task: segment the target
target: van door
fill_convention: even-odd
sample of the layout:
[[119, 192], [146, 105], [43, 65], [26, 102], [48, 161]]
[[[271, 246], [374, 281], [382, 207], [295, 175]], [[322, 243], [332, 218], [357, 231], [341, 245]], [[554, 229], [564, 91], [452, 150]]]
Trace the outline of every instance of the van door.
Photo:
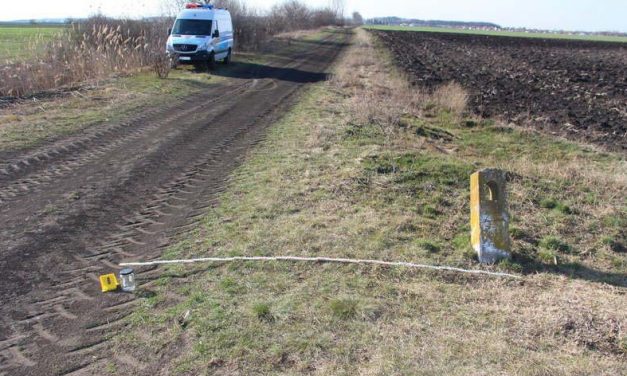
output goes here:
[[213, 38], [212, 42], [214, 46], [214, 50], [217, 58], [222, 58], [220, 55], [224, 54], [228, 49], [225, 37], [221, 31], [220, 26], [220, 21], [216, 19], [214, 22], [214, 32], [212, 36]]

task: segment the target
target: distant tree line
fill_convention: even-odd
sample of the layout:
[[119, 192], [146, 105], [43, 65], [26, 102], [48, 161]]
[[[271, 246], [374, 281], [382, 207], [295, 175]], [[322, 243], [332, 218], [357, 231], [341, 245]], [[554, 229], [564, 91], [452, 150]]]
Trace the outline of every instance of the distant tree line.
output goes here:
[[421, 27], [442, 27], [461, 28], [465, 27], [470, 28], [484, 28], [499, 29], [502, 27], [497, 24], [485, 22], [472, 22], [454, 21], [432, 20], [407, 19], [396, 17], [382, 17], [378, 18], [373, 18], [366, 21], [367, 24], [376, 25], [399, 25], [403, 24]]

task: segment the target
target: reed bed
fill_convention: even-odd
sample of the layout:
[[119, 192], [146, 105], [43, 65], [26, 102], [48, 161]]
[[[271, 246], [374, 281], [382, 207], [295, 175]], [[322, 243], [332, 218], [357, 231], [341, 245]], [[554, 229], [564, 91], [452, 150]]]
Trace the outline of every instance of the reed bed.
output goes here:
[[72, 25], [59, 36], [42, 48], [40, 42], [33, 40], [24, 48], [36, 48], [35, 43], [43, 49], [42, 53], [32, 54], [32, 58], [6, 62], [0, 68], [0, 96], [17, 97], [79, 83], [90, 80], [103, 78], [118, 74], [128, 74], [161, 61], [164, 50], [168, 20], [149, 21], [115, 20], [102, 17], [93, 17], [85, 22]]

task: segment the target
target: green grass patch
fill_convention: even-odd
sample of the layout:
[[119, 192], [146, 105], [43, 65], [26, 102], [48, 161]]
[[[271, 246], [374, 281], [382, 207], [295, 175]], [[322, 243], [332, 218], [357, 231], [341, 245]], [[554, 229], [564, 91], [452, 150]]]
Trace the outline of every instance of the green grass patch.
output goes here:
[[350, 319], [355, 317], [357, 313], [358, 305], [357, 301], [350, 299], [334, 299], [330, 301], [329, 305], [333, 315], [334, 316], [340, 319]]
[[50, 42], [62, 34], [66, 26], [0, 26], [0, 63], [6, 60], [25, 59], [36, 57], [39, 52]]

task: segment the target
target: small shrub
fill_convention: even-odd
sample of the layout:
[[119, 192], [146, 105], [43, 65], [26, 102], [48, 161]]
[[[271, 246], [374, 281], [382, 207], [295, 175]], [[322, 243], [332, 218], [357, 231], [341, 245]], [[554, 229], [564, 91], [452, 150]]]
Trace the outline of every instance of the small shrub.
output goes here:
[[330, 302], [330, 307], [334, 316], [341, 319], [349, 319], [355, 317], [357, 312], [357, 301], [350, 299], [335, 299]]
[[169, 56], [164, 52], [157, 52], [153, 54], [153, 69], [159, 79], [166, 79], [168, 76], [172, 67], [172, 62]]
[[572, 247], [558, 238], [554, 236], [547, 236], [542, 238], [539, 244], [541, 248], [543, 248], [547, 250], [551, 250], [558, 251], [565, 253], [569, 253], [572, 251]]

